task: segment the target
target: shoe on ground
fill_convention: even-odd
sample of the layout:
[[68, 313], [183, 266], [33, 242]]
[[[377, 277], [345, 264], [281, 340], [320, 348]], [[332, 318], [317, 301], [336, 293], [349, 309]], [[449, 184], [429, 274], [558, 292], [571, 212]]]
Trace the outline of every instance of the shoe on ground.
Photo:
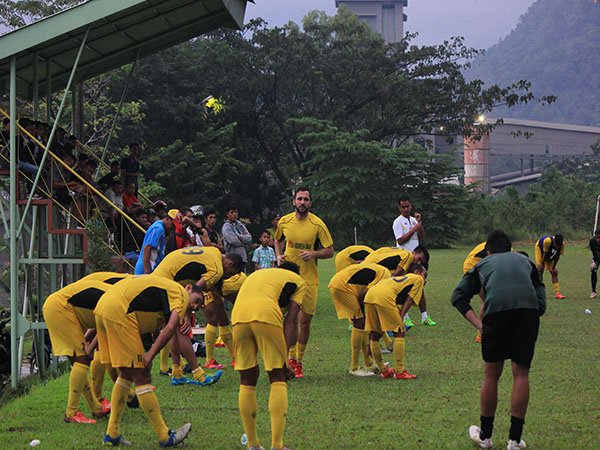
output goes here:
[[234, 370], [235, 368], [235, 360], [232, 360], [231, 362], [231, 366]]
[[198, 386], [206, 386], [214, 384], [219, 381], [222, 375], [222, 370], [218, 370], [214, 375], [206, 375], [204, 380], [202, 381], [197, 380], [193, 379], [187, 379], [187, 384], [190, 384]]
[[394, 370], [390, 368], [386, 368], [386, 370], [380, 373], [380, 377], [383, 379], [390, 378], [394, 376]]
[[415, 325], [411, 318], [409, 317], [404, 319], [404, 324], [407, 332], [410, 328], [411, 328], [415, 326]]
[[368, 377], [373, 376], [376, 374], [375, 373], [368, 370], [359, 368], [359, 369], [354, 370], [350, 369], [348, 373], [352, 376], [359, 377]]
[[556, 299], [566, 299], [566, 296], [565, 296], [560, 293], [556, 293], [555, 296]]
[[469, 429], [469, 436], [480, 448], [489, 449], [493, 448], [493, 444], [491, 438], [481, 439], [480, 434], [481, 431], [479, 427], [473, 424]]
[[589, 298], [591, 299], [595, 299], [597, 296], [596, 292], [593, 292], [591, 293]]
[[477, 333], [479, 334], [476, 335], [475, 342], [481, 344], [482, 340], [482, 338], [481, 334]]
[[84, 415], [81, 411], [77, 411], [73, 416], [69, 417], [65, 416], [63, 420], [67, 423], [93, 424], [96, 424], [97, 422], [95, 419], [89, 418]]
[[431, 317], [427, 317], [427, 319], [423, 320], [421, 320], [421, 325], [430, 326], [436, 326], [437, 324], [436, 322], [431, 319]]
[[186, 377], [171, 377], [171, 385], [176, 386], [181, 385], [188, 384], [190, 380]]
[[248, 450], [265, 450], [264, 447], [261, 446], [257, 447], [252, 446], [248, 448], [250, 449]]
[[304, 378], [304, 376], [302, 362], [298, 361], [296, 361], [294, 368], [294, 372], [295, 378]]
[[204, 367], [208, 369], [224, 369], [225, 367], [224, 365], [220, 364], [214, 358], [207, 362]]
[[297, 360], [294, 358], [290, 358], [288, 361], [288, 366], [294, 369], [297, 364]]
[[170, 368], [165, 371], [159, 371], [159, 374], [165, 376], [171, 376], [172, 371]]
[[395, 378], [393, 379], [413, 379], [417, 378], [417, 375], [413, 374], [412, 374], [405, 369], [400, 373], [394, 373], [393, 377]]
[[518, 450], [525, 449], [526, 445], [525, 441], [521, 440], [518, 442], [514, 440], [508, 440], [507, 449], [508, 450]]
[[371, 366], [365, 367], [365, 370], [373, 373], [374, 374], [379, 374], [380, 372], [378, 365], [375, 363], [374, 362]]
[[186, 423], [181, 427], [175, 430], [169, 431], [169, 439], [165, 442], [160, 442], [161, 447], [172, 447], [177, 445], [184, 441], [190, 432], [192, 427], [191, 423]]
[[384, 354], [391, 354], [393, 352], [393, 348], [382, 347], [381, 351], [383, 355]]
[[103, 441], [103, 445], [108, 446], [108, 445], [117, 446], [130, 446], [133, 444], [129, 441], [128, 441], [121, 435], [115, 438], [110, 437], [107, 433], [106, 435], [105, 433]]
[[126, 402], [126, 403], [128, 407], [133, 409], [138, 408], [139, 408], [140, 404], [139, 405], [139, 400], [136, 394], [131, 398], [132, 399]]
[[110, 414], [111, 410], [111, 405], [109, 401], [105, 398], [103, 398], [100, 402], [101, 406], [101, 410], [98, 412], [92, 414], [95, 416], [93, 417], [97, 419], [102, 418]]

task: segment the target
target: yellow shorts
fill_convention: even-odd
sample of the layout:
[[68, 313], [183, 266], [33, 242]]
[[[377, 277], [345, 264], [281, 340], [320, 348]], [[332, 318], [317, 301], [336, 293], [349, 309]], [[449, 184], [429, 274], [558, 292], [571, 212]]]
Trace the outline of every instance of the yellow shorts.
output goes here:
[[360, 307], [358, 299], [356, 295], [343, 290], [331, 287], [330, 291], [337, 314], [338, 320], [349, 319], [356, 319], [364, 317], [364, 315]]
[[144, 355], [144, 350], [137, 321], [133, 315], [127, 315], [127, 324], [121, 324], [96, 316], [96, 320], [98, 341], [98, 350], [100, 353], [100, 359], [103, 364], [110, 363], [112, 367], [117, 368], [121, 367], [128, 368], [145, 368], [143, 359]]
[[248, 323], [238, 323], [233, 326], [233, 341], [235, 360], [235, 370], [246, 370], [254, 367], [258, 365], [258, 360], [257, 356], [259, 352], [264, 363], [265, 370], [270, 371], [274, 369], [282, 368], [286, 365], [287, 359], [287, 348], [283, 328], [262, 322], [250, 322]]
[[52, 346], [53, 353], [58, 356], [86, 356], [85, 347], [84, 329], [78, 319], [72, 307], [69, 305], [50, 300], [45, 302], [43, 306], [43, 316], [49, 332]]
[[[542, 256], [542, 252], [538, 245], [536, 245], [535, 248], [535, 262], [536, 266], [538, 266], [543, 263]], [[551, 261], [546, 261], [544, 264], [544, 268], [549, 271], [552, 270], [553, 262]]]
[[404, 324], [400, 312], [397, 308], [394, 309], [386, 308], [373, 304], [369, 304], [365, 303], [365, 330], [382, 333], [386, 331], [401, 332], [405, 332]]
[[318, 293], [318, 285], [307, 285], [306, 288], [305, 294], [301, 308], [306, 314], [314, 315], [316, 313]]

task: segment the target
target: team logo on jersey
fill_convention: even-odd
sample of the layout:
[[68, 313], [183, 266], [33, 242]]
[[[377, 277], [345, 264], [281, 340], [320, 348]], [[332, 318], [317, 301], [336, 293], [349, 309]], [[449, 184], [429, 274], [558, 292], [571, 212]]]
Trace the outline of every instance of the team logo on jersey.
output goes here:
[[303, 243], [293, 242], [288, 240], [287, 242], [287, 246], [294, 249], [301, 250], [308, 250], [312, 249], [312, 245], [308, 243]]

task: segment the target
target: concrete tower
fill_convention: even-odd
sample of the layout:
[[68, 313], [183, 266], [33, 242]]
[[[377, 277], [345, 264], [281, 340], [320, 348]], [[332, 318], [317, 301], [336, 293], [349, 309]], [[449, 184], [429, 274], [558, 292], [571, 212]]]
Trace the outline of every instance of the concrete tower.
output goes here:
[[393, 43], [401, 41], [404, 36], [403, 22], [407, 21], [407, 17], [403, 12], [403, 8], [408, 6], [408, 0], [336, 0], [336, 7], [343, 3], [362, 20], [366, 22], [372, 29], [382, 35], [386, 43]]

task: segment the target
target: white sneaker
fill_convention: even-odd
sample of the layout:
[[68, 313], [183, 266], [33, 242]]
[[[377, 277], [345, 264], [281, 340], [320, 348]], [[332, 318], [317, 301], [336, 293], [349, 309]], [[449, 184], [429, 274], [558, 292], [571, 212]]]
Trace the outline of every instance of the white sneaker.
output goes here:
[[469, 436], [480, 448], [489, 449], [493, 448], [493, 444], [491, 438], [483, 439], [480, 438], [480, 434], [481, 430], [478, 426], [472, 425], [469, 429]]
[[597, 296], [596, 292], [593, 292], [591, 293], [589, 298], [592, 299], [596, 298]]
[[354, 370], [349, 369], [349, 374], [353, 376], [360, 377], [366, 377], [373, 376], [376, 374], [375, 373], [368, 370], [359, 368], [360, 369]]
[[526, 447], [526, 443], [522, 440], [519, 441], [521, 442], [518, 442], [514, 440], [508, 440], [507, 450], [518, 450], [525, 449]]

